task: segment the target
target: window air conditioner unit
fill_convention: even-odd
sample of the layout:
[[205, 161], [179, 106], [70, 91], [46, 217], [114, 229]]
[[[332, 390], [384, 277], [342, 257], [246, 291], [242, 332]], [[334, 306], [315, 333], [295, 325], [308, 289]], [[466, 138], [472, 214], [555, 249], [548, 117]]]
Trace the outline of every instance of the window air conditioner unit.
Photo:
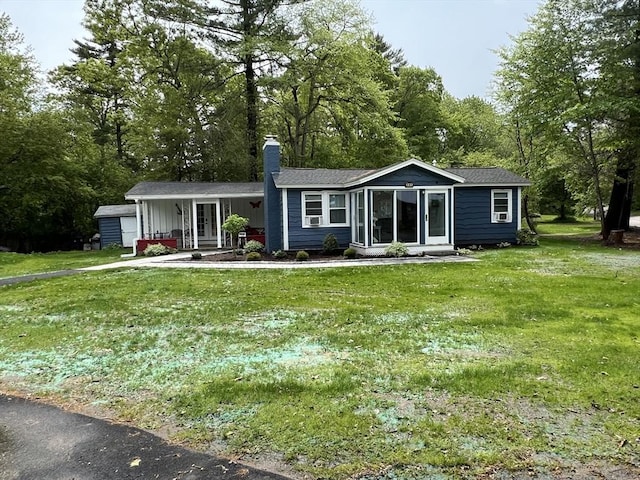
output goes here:
[[306, 217], [306, 224], [310, 226], [317, 226], [321, 225], [322, 221], [322, 217], [320, 216], [308, 216], [310, 217]]
[[494, 219], [498, 222], [507, 222], [508, 220], [508, 213], [506, 212], [499, 212], [494, 214]]

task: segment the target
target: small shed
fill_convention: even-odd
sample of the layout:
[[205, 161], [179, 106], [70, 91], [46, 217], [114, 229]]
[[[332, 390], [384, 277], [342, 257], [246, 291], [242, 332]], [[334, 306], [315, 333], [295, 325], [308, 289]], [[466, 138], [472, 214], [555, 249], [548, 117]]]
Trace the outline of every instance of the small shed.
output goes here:
[[136, 215], [136, 207], [133, 203], [123, 205], [108, 205], [100, 206], [94, 214], [94, 218], [98, 219], [98, 224], [100, 236], [100, 247], [104, 248], [109, 245], [114, 244], [118, 244], [124, 247], [133, 247], [133, 241], [137, 234]]

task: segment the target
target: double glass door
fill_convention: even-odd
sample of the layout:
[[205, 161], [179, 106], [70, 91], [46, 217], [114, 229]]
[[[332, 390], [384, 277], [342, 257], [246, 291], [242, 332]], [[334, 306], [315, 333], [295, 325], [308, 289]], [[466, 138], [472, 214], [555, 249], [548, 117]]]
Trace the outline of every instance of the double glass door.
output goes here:
[[372, 192], [372, 244], [386, 244], [396, 241], [407, 243], [418, 243], [418, 190], [381, 190]]

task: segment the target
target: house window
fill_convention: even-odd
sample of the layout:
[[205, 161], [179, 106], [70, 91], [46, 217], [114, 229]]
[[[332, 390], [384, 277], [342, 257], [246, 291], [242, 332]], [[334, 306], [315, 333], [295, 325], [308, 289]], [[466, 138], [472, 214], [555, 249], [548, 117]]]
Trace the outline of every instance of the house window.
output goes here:
[[346, 194], [329, 194], [329, 224], [344, 224], [347, 222], [346, 205]]
[[491, 190], [491, 219], [492, 223], [507, 223], [512, 221], [512, 190]]
[[321, 216], [323, 212], [322, 211], [322, 195], [318, 194], [306, 194], [304, 198], [304, 202], [305, 216]]
[[348, 207], [347, 194], [334, 192], [316, 192], [310, 193], [303, 192], [302, 196], [303, 212], [303, 227], [326, 226], [348, 226], [348, 220], [347, 211]]

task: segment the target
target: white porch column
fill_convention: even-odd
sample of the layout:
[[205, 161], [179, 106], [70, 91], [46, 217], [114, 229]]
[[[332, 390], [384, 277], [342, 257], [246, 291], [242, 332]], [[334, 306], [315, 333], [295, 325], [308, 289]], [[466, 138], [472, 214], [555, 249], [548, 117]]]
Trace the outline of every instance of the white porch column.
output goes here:
[[144, 217], [146, 220], [146, 233], [145, 238], [150, 239], [148, 238], [153, 238], [153, 234], [151, 213], [150, 202], [145, 200], [144, 205]]
[[141, 210], [140, 201], [139, 200], [135, 200], [136, 216], [136, 238], [138, 239], [142, 238], [142, 214]]
[[518, 187], [517, 190], [517, 208], [515, 209], [517, 217], [517, 230], [521, 230], [522, 228], [522, 200], [521, 195], [522, 191], [522, 187]]
[[456, 221], [455, 216], [455, 188], [451, 187], [449, 190], [449, 194], [451, 199], [450, 206], [450, 214], [449, 218], [450, 218], [449, 222], [451, 227], [450, 231], [451, 233], [451, 237], [449, 243], [455, 246], [455, 225]]
[[366, 187], [363, 191], [364, 211], [364, 219], [365, 231], [364, 246], [368, 247], [372, 245], [372, 243], [370, 240], [372, 228], [372, 217], [369, 210], [370, 208], [369, 203], [370, 191]]
[[288, 218], [289, 220], [288, 205], [288, 189], [283, 189], [281, 194], [282, 196], [282, 211], [283, 233], [283, 250], [288, 251], [290, 247], [289, 244], [289, 225]]
[[197, 206], [196, 201], [194, 198], [192, 201], [192, 229], [193, 249], [199, 249], [198, 241], [198, 237], [197, 214]]
[[215, 203], [216, 209], [216, 221], [217, 243], [217, 248], [220, 249], [222, 248], [222, 237], [223, 233], [222, 233], [221, 210], [221, 200], [219, 200]]

